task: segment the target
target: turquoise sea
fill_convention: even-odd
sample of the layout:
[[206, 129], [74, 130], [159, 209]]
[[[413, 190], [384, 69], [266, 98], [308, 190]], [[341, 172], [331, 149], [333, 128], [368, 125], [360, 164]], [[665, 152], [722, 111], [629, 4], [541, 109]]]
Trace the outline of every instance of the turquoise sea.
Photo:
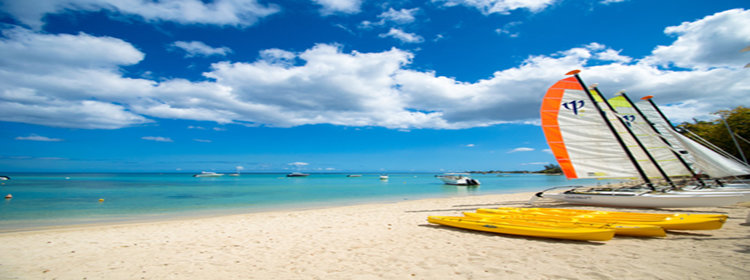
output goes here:
[[452, 186], [444, 184], [434, 176], [438, 173], [398, 174], [389, 174], [389, 180], [381, 181], [378, 174], [364, 174], [360, 177], [348, 177], [344, 174], [312, 174], [308, 177], [287, 177], [283, 174], [246, 174], [209, 178], [196, 178], [189, 174], [169, 173], [165, 174], [147, 173], [86, 174], [82, 173], [33, 173], [13, 174], [2, 174], [12, 178], [7, 181], [0, 181], [0, 192], [2, 196], [12, 193], [13, 199], [4, 199], [0, 205], [0, 231], [10, 231], [39, 227], [82, 224], [165, 219], [182, 216], [197, 216], [336, 206], [377, 202], [391, 202], [429, 198], [536, 191], [555, 186], [596, 184], [596, 181], [578, 180], [574, 182], [567, 181], [564, 177], [532, 174], [473, 174], [482, 184], [478, 187]]

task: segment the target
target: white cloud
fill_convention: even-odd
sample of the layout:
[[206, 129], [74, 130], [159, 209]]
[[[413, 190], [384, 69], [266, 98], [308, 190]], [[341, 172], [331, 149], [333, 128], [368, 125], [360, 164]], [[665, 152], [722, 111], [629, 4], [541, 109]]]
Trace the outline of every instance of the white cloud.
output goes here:
[[37, 141], [48, 142], [58, 142], [63, 141], [63, 139], [55, 138], [51, 138], [35, 134], [31, 134], [31, 135], [23, 137], [21, 136], [15, 138], [15, 140]]
[[[348, 126], [377, 126], [406, 131], [419, 128], [457, 129], [507, 123], [538, 123], [541, 99], [548, 87], [572, 69], [583, 69], [582, 76], [587, 83], [598, 83], [605, 96], [625, 88], [633, 99], [650, 94], [673, 121], [680, 122], [707, 115], [711, 112], [750, 103], [750, 72], [742, 68], [749, 59], [750, 52], [732, 51], [733, 58], [710, 60], [677, 56], [690, 43], [702, 46], [707, 43], [682, 38], [703, 38], [717, 28], [744, 30], [744, 21], [735, 17], [746, 17], [746, 11], [731, 10], [679, 26], [702, 26], [681, 31], [672, 45], [656, 48], [652, 57], [632, 58], [601, 44], [593, 43], [551, 54], [529, 56], [519, 66], [498, 71], [476, 82], [465, 82], [433, 72], [408, 69], [414, 54], [395, 48], [379, 52], [343, 52], [339, 45], [319, 44], [300, 53], [274, 49], [262, 51], [258, 60], [251, 62], [224, 61], [212, 64], [211, 69], [203, 74], [209, 80], [196, 82], [180, 79], [163, 79], [159, 81], [124, 77], [121, 68], [140, 62], [145, 55], [130, 44], [116, 38], [91, 36], [86, 34], [68, 35], [43, 34], [20, 28], [5, 30], [0, 42], [0, 120], [63, 127], [95, 129], [113, 129], [147, 123], [152, 118], [182, 119], [251, 125], [286, 127], [314, 124], [328, 124]], [[726, 43], [748, 42], [741, 31], [734, 36], [721, 33]], [[671, 56], [684, 67], [680, 69], [664, 69]]]
[[213, 142], [211, 140], [201, 139], [193, 139], [193, 141], [203, 143], [209, 143]]
[[475, 144], [466, 144], [465, 147], [470, 147], [468, 148], [475, 147]]
[[392, 22], [398, 24], [406, 24], [411, 23], [415, 21], [415, 15], [419, 10], [419, 8], [406, 9], [394, 10], [393, 8], [389, 8], [389, 10], [382, 13], [377, 17], [382, 19], [381, 20], [382, 23], [388, 22]]
[[199, 24], [226, 25], [242, 27], [252, 26], [259, 19], [278, 12], [280, 9], [274, 5], [263, 5], [254, 0], [216, 0], [208, 3], [198, 0], [171, 0], [153, 1], [131, 0], [36, 0], [32, 1], [5, 1], [0, 8], [25, 24], [39, 30], [43, 24], [43, 17], [48, 14], [64, 13], [70, 11], [86, 11], [90, 12], [107, 11], [114, 15], [119, 14], [130, 16], [136, 16], [147, 21], [167, 21], [185, 24]]
[[173, 142], [173, 140], [167, 137], [155, 136], [143, 136], [145, 137], [141, 137], [141, 139], [146, 140], [160, 142]]
[[507, 23], [502, 27], [495, 30], [495, 32], [501, 35], [506, 35], [512, 38], [518, 37], [520, 33], [516, 32], [513, 32], [512, 29], [517, 26], [521, 24], [523, 22], [517, 21], [513, 21], [515, 22], [511, 22]]
[[337, 13], [348, 14], [355, 14], [360, 12], [360, 8], [363, 0], [312, 0], [322, 7], [321, 14], [325, 15], [329, 15]]
[[619, 3], [624, 2], [629, 0], [601, 0], [599, 3], [606, 5], [614, 3]]
[[750, 45], [750, 10], [738, 9], [733, 9], [711, 15], [693, 22], [684, 22], [678, 26], [667, 27], [664, 32], [668, 35], [672, 35], [677, 37], [676, 41], [668, 46], [659, 46], [653, 51], [653, 55], [644, 60], [649, 63], [665, 66], [672, 65], [692, 69], [704, 69], [718, 67], [743, 67], [750, 57], [750, 53], [741, 53], [742, 49]]
[[461, 5], [478, 9], [481, 12], [486, 15], [494, 13], [507, 14], [511, 11], [519, 9], [526, 9], [532, 12], [538, 12], [553, 4], [556, 0], [432, 0], [432, 2], [441, 3], [445, 6], [449, 7]]
[[525, 152], [534, 151], [534, 149], [533, 148], [523, 147], [518, 147], [520, 148], [516, 148], [508, 152], [509, 153], [521, 152]]
[[288, 163], [288, 165], [293, 166], [300, 167], [309, 165], [309, 163], [303, 162], [291, 162], [293, 163]]
[[186, 42], [184, 41], [175, 41], [171, 46], [181, 49], [186, 52], [186, 57], [205, 56], [211, 56], [215, 55], [224, 56], [232, 52], [231, 48], [225, 47], [220, 47], [216, 48], [209, 46], [203, 42], [197, 41]]
[[404, 43], [420, 43], [424, 41], [424, 39], [420, 36], [416, 34], [404, 32], [403, 30], [396, 28], [391, 28], [388, 33], [380, 34], [379, 36], [383, 38], [387, 37], [391, 37], [399, 40]]

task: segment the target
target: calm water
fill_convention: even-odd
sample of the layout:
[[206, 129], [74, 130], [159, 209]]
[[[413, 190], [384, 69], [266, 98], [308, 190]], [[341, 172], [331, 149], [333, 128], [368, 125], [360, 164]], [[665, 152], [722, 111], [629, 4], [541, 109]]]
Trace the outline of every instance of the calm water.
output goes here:
[[389, 202], [427, 198], [536, 191], [550, 187], [577, 184], [597, 184], [593, 181], [568, 181], [562, 176], [552, 176], [528, 174], [503, 174], [471, 175], [483, 184], [479, 187], [465, 187], [445, 185], [432, 174], [390, 174], [389, 180], [381, 182], [377, 174], [365, 174], [361, 177], [348, 177], [344, 174], [313, 174], [308, 177], [288, 178], [283, 174], [243, 174], [239, 177], [195, 178], [188, 174], [3, 174], [11, 177], [10, 181], [0, 181], [0, 195], [12, 194], [13, 198], [0, 202], [0, 232], [32, 227], [135, 220], [161, 219], [176, 216], [250, 212], [356, 204], [371, 202]]

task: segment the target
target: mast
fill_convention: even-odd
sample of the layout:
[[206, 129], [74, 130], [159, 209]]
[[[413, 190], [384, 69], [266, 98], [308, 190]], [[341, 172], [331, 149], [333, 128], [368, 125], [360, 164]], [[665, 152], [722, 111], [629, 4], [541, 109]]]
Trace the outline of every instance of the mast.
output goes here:
[[637, 162], [634, 156], [628, 148], [609, 120], [605, 113], [598, 104], [594, 98], [591, 94], [587, 87], [578, 74], [581, 70], [574, 70], [565, 74], [568, 75], [573, 75], [581, 86], [583, 90], [594, 105], [595, 107], [614, 136], [618, 143], [624, 151], [629, 159], [636, 169], [638, 173], [647, 185], [651, 190], [655, 190], [655, 188], [650, 180], [642, 168]]
[[741, 148], [735, 137], [733, 132], [723, 116], [723, 114], [719, 114], [720, 117], [722, 121], [726, 127], [733, 141], [738, 152], [742, 158], [745, 164], [749, 163], [748, 162], [747, 159], [744, 154], [744, 153]]
[[[652, 100], [653, 96], [652, 95], [648, 95], [641, 98], [641, 100], [645, 100], [649, 102], [649, 103], [661, 117], [669, 126], [671, 130], [676, 131], [675, 127]], [[706, 185], [704, 181], [692, 171], [692, 168], [688, 168], [688, 169], [691, 173], [697, 179], [701, 186], [705, 187]], [[687, 166], [687, 164], [682, 157], [683, 156], [679, 156], [680, 161], [686, 164]], [[652, 125], [651, 123], [649, 122]]]
[[[660, 134], [652, 122], [650, 122], [646, 116], [642, 112], [632, 101], [625, 93], [624, 91], [618, 92], [633, 108], [644, 121], [648, 124], [652, 131], [659, 135]], [[673, 154], [680, 162], [689, 172], [693, 178], [696, 178], [701, 186], [705, 186], [705, 183], [701, 179], [697, 177], [695, 173], [681, 155], [672, 149], [670, 149]], [[668, 146], [672, 147], [672, 144], [665, 138], [660, 136], [659, 138]], [[659, 113], [659, 114], [663, 116], [660, 110], [655, 107]], [[650, 96], [647, 96], [649, 101], [651, 101]]]
[[[672, 188], [676, 188], [674, 184], [670, 178], [653, 157], [640, 140], [630, 128], [623, 120], [623, 119], [616, 115], [616, 117], [621, 124], [626, 130], [631, 137], [633, 138], [636, 143], [643, 151], [649, 160], [657, 169], [662, 176], [668, 183]], [[603, 95], [596, 86], [592, 86], [593, 90], [601, 97], [603, 101], [614, 114], [616, 111], [606, 98], [605, 100]]]

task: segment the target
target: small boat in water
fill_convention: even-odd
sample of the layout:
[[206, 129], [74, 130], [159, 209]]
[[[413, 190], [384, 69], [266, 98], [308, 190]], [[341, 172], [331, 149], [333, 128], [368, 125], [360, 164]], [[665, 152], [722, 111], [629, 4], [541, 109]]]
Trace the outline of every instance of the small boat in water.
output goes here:
[[293, 172], [291, 173], [286, 175], [286, 177], [305, 177], [309, 176], [309, 174], [297, 172]]
[[442, 175], [437, 175], [436, 177], [444, 182], [445, 184], [454, 185], [477, 186], [481, 183], [477, 180], [469, 177], [469, 174], [465, 173], [447, 173]]
[[196, 174], [192, 176], [195, 177], [219, 177], [224, 176], [224, 174], [213, 172], [209, 172], [203, 171], [199, 174]]
[[382, 180], [388, 180], [389, 178], [389, 176], [387, 175], [380, 175], [379, 179]]
[[10, 180], [10, 177], [6, 176], [0, 176], [0, 181]]
[[347, 177], [362, 177], [362, 175], [358, 174], [349, 174], [351, 175], [347, 175]]

